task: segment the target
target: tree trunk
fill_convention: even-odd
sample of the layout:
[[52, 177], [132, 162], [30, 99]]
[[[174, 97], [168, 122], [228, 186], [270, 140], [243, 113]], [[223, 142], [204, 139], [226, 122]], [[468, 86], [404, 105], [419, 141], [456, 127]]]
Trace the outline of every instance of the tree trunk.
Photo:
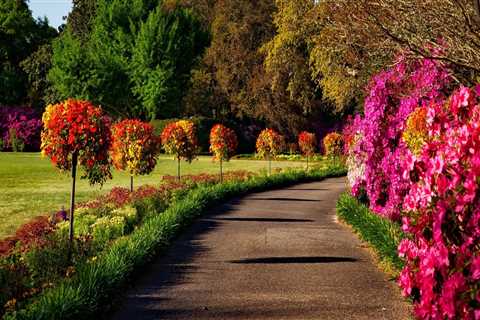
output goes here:
[[220, 183], [223, 183], [223, 160], [224, 159], [220, 158]]
[[271, 157], [269, 154], [267, 157], [268, 161], [269, 168], [268, 166], [268, 173], [270, 177], [271, 173]]
[[181, 166], [180, 160], [181, 162], [180, 157], [177, 157], [177, 180], [180, 181], [181, 179], [180, 164]]
[[309, 157], [307, 154], [306, 159], [306, 169], [308, 172], [309, 168]]
[[133, 192], [134, 190], [134, 178], [133, 174], [131, 174], [130, 179], [130, 192]]
[[68, 256], [68, 260], [71, 261], [73, 248], [74, 230], [74, 218], [75, 202], [75, 198], [76, 176], [76, 170], [78, 157], [77, 153], [73, 153], [72, 158], [72, 186], [71, 190], [70, 209], [70, 215], [69, 219], [70, 224], [69, 229], [69, 241]]

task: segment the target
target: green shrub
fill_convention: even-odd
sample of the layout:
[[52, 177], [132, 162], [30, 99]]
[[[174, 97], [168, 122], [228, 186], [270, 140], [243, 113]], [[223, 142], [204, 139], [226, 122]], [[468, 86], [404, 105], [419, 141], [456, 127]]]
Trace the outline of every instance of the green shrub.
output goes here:
[[381, 262], [392, 274], [396, 275], [403, 267], [403, 262], [398, 256], [397, 251], [397, 247], [404, 235], [399, 224], [383, 218], [371, 212], [368, 208], [353, 197], [347, 194], [342, 194], [337, 203], [337, 214], [341, 220], [350, 225], [359, 236], [363, 240], [370, 244], [378, 256]]
[[[270, 176], [255, 176], [249, 180], [227, 182], [223, 184], [200, 186], [189, 191], [180, 201], [176, 201], [161, 214], [147, 215], [143, 223], [129, 235], [118, 239], [107, 249], [98, 255], [98, 259], [93, 262], [79, 264], [76, 275], [70, 279], [66, 279], [53, 288], [46, 290], [34, 301], [23, 309], [6, 315], [4, 319], [90, 319], [98, 313], [105, 311], [111, 296], [117, 294], [135, 270], [147, 263], [157, 254], [166, 248], [173, 238], [183, 229], [210, 207], [220, 203], [229, 198], [249, 192], [259, 191], [274, 187], [280, 187], [299, 182], [323, 179], [324, 177], [346, 175], [344, 167], [332, 167], [307, 173], [303, 171], [289, 170], [283, 173]], [[100, 234], [94, 237], [112, 238], [110, 230], [114, 229], [120, 234], [120, 222], [117, 229], [112, 228], [112, 220], [104, 219], [97, 226]]]

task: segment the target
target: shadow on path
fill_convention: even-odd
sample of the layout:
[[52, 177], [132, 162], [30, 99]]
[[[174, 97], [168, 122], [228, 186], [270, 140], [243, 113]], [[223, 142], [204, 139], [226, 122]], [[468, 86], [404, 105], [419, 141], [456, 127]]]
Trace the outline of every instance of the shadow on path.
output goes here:
[[315, 199], [311, 199], [293, 198], [280, 198], [270, 197], [268, 198], [248, 198], [249, 202], [251, 200], [270, 201], [283, 201], [302, 202], [321, 202], [322, 200]]
[[354, 258], [348, 257], [327, 257], [319, 256], [317, 257], [271, 257], [257, 258], [237, 260], [230, 261], [230, 263], [239, 264], [316, 264], [348, 262], [355, 262], [359, 260]]
[[217, 218], [213, 218], [210, 220], [221, 221], [234, 221], [255, 222], [270, 222], [291, 223], [313, 222], [316, 220], [308, 219], [300, 219], [278, 218], [253, 218], [255, 217], [250, 218], [230, 217], [219, 217]]

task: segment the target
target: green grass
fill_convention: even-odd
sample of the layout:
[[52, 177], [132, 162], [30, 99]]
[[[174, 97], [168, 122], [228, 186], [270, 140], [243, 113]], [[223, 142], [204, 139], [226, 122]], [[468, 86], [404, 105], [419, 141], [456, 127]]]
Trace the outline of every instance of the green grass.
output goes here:
[[386, 272], [395, 277], [400, 272], [403, 267], [403, 261], [398, 257], [397, 250], [399, 244], [404, 235], [399, 224], [383, 218], [375, 214], [353, 197], [347, 194], [342, 194], [337, 203], [337, 214], [341, 220], [350, 225], [363, 241], [367, 242], [371, 246], [378, 258], [381, 266]]
[[[59, 210], [63, 206], [68, 208], [71, 184], [69, 173], [60, 173], [46, 158], [42, 158], [39, 153], [0, 153], [0, 238], [10, 235], [21, 225], [29, 221], [32, 217]], [[102, 188], [89, 186], [88, 181], [78, 179], [76, 196], [78, 201], [84, 201], [93, 198], [115, 186], [129, 187], [129, 175], [114, 170], [112, 180], [108, 181]], [[158, 184], [163, 175], [176, 175], [176, 163], [171, 157], [161, 156], [154, 172], [147, 176], [140, 176], [135, 179], [135, 185], [150, 184]], [[182, 174], [218, 173], [218, 163], [212, 163], [211, 157], [203, 156], [189, 164], [182, 161]], [[233, 160], [223, 165], [225, 170], [242, 170], [257, 171], [268, 167], [267, 161], [246, 160]], [[304, 163], [279, 161], [272, 163], [272, 168], [279, 168], [304, 166]]]

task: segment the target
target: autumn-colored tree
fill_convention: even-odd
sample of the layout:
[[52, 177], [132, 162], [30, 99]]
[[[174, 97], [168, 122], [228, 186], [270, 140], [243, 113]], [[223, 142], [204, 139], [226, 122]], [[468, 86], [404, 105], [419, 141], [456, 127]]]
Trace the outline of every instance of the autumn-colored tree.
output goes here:
[[276, 157], [280, 153], [282, 152], [284, 145], [284, 140], [282, 136], [277, 132], [271, 128], [267, 128], [262, 131], [259, 135], [256, 142], [256, 148], [258, 156], [267, 160], [269, 164], [269, 174], [271, 174], [271, 164], [272, 158]]
[[210, 150], [213, 154], [213, 159], [219, 161], [220, 165], [220, 180], [223, 181], [223, 170], [222, 166], [224, 161], [229, 161], [234, 154], [237, 148], [238, 144], [237, 136], [233, 130], [220, 124], [216, 124], [218, 125], [213, 126], [210, 133]]
[[300, 150], [305, 157], [306, 157], [307, 163], [307, 171], [308, 169], [309, 161], [309, 157], [313, 156], [315, 153], [315, 151], [317, 143], [316, 135], [314, 133], [306, 132], [308, 131], [304, 131], [299, 134], [298, 139], [298, 143]]
[[190, 163], [196, 158], [199, 149], [198, 144], [195, 125], [192, 121], [182, 120], [181, 121], [173, 122], [167, 125], [164, 129], [161, 135], [161, 139], [163, 147], [166, 153], [174, 156], [177, 161], [177, 177], [180, 181], [181, 174], [180, 173], [180, 163], [182, 159]]
[[84, 174], [82, 178], [88, 179], [91, 184], [102, 184], [111, 177], [109, 153], [111, 142], [111, 135], [109, 124], [100, 107], [96, 107], [87, 101], [69, 99], [62, 103], [48, 106], [43, 116], [43, 123], [44, 127], [41, 135], [42, 145], [41, 144], [42, 154], [48, 156], [56, 167], [64, 171], [71, 170], [72, 180], [72, 185], [70, 209], [70, 226], [69, 237], [71, 246], [73, 241], [76, 174], [77, 164], [83, 168]]
[[341, 134], [336, 132], [331, 132], [324, 137], [323, 142], [324, 147], [325, 155], [329, 157], [333, 157], [335, 159], [341, 155], [342, 155], [343, 151], [343, 138]]
[[160, 150], [160, 141], [158, 137], [154, 135], [154, 129], [151, 124], [142, 122], [138, 120], [127, 119], [115, 124], [112, 128], [113, 143], [110, 151], [114, 166], [119, 170], [125, 171], [130, 174], [130, 191], [133, 192], [133, 180], [135, 175], [145, 175], [151, 173], [155, 168], [157, 161], [157, 157]]

